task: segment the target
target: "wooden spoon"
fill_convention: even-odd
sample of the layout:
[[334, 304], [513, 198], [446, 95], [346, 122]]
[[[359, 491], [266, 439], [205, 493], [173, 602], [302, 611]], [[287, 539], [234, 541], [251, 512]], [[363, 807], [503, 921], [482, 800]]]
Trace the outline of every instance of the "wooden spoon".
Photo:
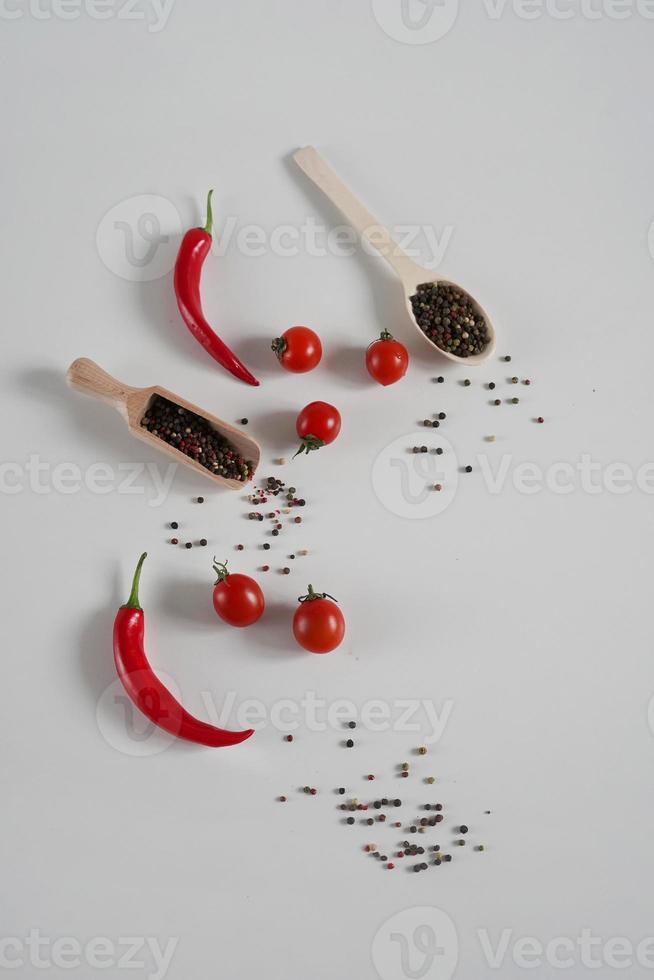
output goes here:
[[467, 294], [477, 314], [483, 316], [486, 322], [490, 340], [483, 352], [467, 357], [462, 357], [441, 349], [423, 331], [415, 320], [410, 300], [419, 284], [435, 282], [462, 288], [450, 280], [445, 279], [418, 265], [401, 250], [386, 228], [380, 225], [342, 181], [330, 166], [313, 147], [307, 146], [297, 151], [293, 158], [306, 175], [313, 181], [342, 213], [359, 234], [367, 240], [390, 264], [402, 282], [407, 310], [412, 321], [421, 336], [431, 347], [450, 360], [468, 365], [477, 365], [488, 359], [494, 352], [496, 340], [494, 327], [488, 315], [476, 300]]
[[244, 488], [245, 482], [215, 474], [177, 449], [151, 433], [140, 424], [154, 397], [158, 395], [202, 417], [222, 436], [251, 464], [253, 475], [260, 461], [261, 450], [256, 441], [238, 429], [171, 392], [161, 387], [136, 388], [123, 384], [112, 377], [90, 359], [80, 357], [69, 366], [66, 380], [71, 387], [108, 403], [118, 410], [125, 420], [132, 435], [152, 445], [178, 462], [185, 464], [219, 485], [233, 489]]

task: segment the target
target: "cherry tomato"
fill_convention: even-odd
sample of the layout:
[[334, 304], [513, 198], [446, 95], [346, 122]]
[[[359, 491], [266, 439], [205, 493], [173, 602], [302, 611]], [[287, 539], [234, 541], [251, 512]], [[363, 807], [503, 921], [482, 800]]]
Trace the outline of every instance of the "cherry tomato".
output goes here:
[[320, 401], [315, 401], [305, 406], [299, 414], [296, 421], [296, 431], [302, 442], [296, 455], [318, 449], [325, 445], [332, 443], [338, 436], [341, 426], [341, 417], [339, 412], [333, 405]]
[[300, 604], [294, 615], [293, 624], [293, 631], [295, 639], [302, 648], [313, 653], [322, 654], [333, 651], [343, 640], [345, 632], [345, 621], [342, 612], [334, 599], [325, 593], [316, 593], [310, 584], [308, 594], [300, 598]]
[[226, 563], [219, 563], [214, 560], [214, 569], [218, 576], [213, 592], [213, 602], [216, 613], [229, 625], [237, 627], [245, 627], [253, 624], [260, 618], [264, 611], [265, 603], [263, 592], [255, 580], [246, 575], [229, 573], [226, 567]]
[[409, 356], [406, 348], [387, 331], [383, 331], [379, 339], [370, 344], [366, 352], [366, 367], [372, 378], [382, 385], [387, 386], [400, 380], [406, 373], [409, 362]]
[[272, 343], [272, 349], [277, 356], [281, 365], [287, 370], [294, 373], [305, 373], [316, 367], [322, 358], [322, 346], [318, 335], [312, 330], [305, 326], [293, 326], [284, 332], [281, 337], [275, 339]]

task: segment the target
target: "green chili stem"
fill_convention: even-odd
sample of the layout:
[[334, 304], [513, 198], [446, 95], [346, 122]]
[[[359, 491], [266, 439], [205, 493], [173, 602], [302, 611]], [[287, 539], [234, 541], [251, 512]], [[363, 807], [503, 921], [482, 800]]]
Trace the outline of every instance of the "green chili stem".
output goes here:
[[132, 586], [129, 598], [124, 608], [141, 609], [139, 602], [139, 587], [141, 572], [144, 560], [147, 556], [147, 553], [143, 553], [140, 558], [136, 567], [133, 579]]
[[212, 234], [213, 226], [212, 201], [213, 189], [208, 191], [207, 200], [207, 217], [206, 222], [203, 229], [211, 238]]

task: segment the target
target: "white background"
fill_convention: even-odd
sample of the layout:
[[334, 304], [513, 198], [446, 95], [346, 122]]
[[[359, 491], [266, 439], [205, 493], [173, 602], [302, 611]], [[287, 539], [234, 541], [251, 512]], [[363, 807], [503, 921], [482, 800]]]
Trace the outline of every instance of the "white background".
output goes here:
[[[3, 474], [2, 837], [2, 935], [23, 943], [32, 928], [45, 937], [179, 939], [167, 977], [307, 978], [404, 978], [396, 940], [372, 940], [388, 918], [406, 909], [434, 905], [452, 919], [458, 937], [426, 976], [482, 977], [561, 976], [544, 954], [528, 972], [511, 955], [519, 937], [578, 939], [585, 926], [605, 941], [650, 937], [654, 740], [647, 719], [654, 681], [651, 615], [652, 496], [638, 488], [590, 493], [578, 475], [570, 494], [519, 492], [511, 476], [520, 463], [626, 462], [634, 470], [653, 459], [650, 223], [654, 215], [651, 109], [653, 22], [631, 5], [592, 18], [572, 3], [528, 20], [514, 7], [464, 3], [450, 31], [428, 44], [381, 27], [399, 23], [399, 5], [347, 0], [264, 0], [176, 3], [164, 25], [114, 6], [103, 21], [84, 8], [29, 7], [7, 2], [0, 22], [2, 81], [3, 462]], [[256, 391], [238, 383], [207, 358], [178, 319], [169, 271], [181, 230], [203, 221], [205, 190], [213, 185], [218, 235], [228, 219], [266, 231], [314, 219], [329, 230], [342, 221], [288, 159], [293, 150], [314, 143], [382, 222], [452, 232], [440, 270], [470, 288], [497, 321], [498, 358], [468, 371], [434, 356], [405, 320], [400, 289], [381, 260], [364, 254], [310, 256], [301, 239], [293, 255], [248, 255], [235, 239], [207, 260], [202, 287], [207, 314], [263, 382]], [[232, 631], [213, 614], [211, 556], [258, 575], [263, 525], [248, 522], [244, 494], [217, 491], [192, 473], [178, 472], [168, 498], [156, 507], [151, 480], [139, 476], [140, 493], [61, 491], [53, 467], [167, 462], [130, 438], [118, 414], [66, 388], [65, 367], [79, 355], [91, 356], [119, 378], [134, 385], [162, 384], [233, 422], [245, 414], [264, 447], [261, 476], [278, 471], [308, 499], [302, 527], [290, 527], [269, 553], [266, 617], [250, 631]], [[249, 743], [223, 751], [129, 739], [121, 706], [104, 693], [114, 678], [110, 631], [139, 553], [147, 548], [141, 595], [152, 663], [176, 682], [188, 707], [203, 719], [229, 695], [273, 707], [280, 699], [383, 700], [397, 719], [397, 698], [428, 699], [450, 718], [425, 760], [411, 754], [430, 734], [423, 711], [417, 732], [357, 730], [357, 750], [343, 750], [341, 728], [312, 731], [302, 717], [292, 746], [266, 718]], [[406, 820], [432, 798], [446, 805], [442, 834], [421, 838], [449, 848], [457, 820], [470, 824], [470, 845], [448, 865], [419, 874], [384, 870], [360, 848], [372, 839], [390, 855], [404, 831], [343, 826], [333, 789], [342, 783], [357, 796], [402, 795]], [[435, 442], [416, 422], [439, 409], [458, 463], [475, 465], [441, 514], [397, 515], [398, 466], [372, 485], [373, 461], [391, 443]], [[330, 657], [313, 657], [295, 648], [288, 629], [296, 600], [309, 581], [339, 597], [349, 625], [345, 643]], [[125, 258], [125, 232], [101, 220], [114, 207], [132, 225], [134, 250], [146, 250], [135, 229], [143, 194], [170, 201], [167, 274], [151, 281]], [[294, 413], [317, 396], [340, 406], [344, 430], [334, 446], [276, 471], [271, 461], [294, 450]], [[304, 378], [282, 373], [269, 350], [270, 339], [293, 323], [310, 323], [324, 339], [324, 363]], [[364, 346], [385, 326], [407, 343], [413, 360], [406, 380], [389, 390], [373, 385], [362, 370]], [[489, 967], [477, 931], [512, 930], [500, 972]], [[619, 972], [599, 945], [593, 977], [650, 974], [636, 959]], [[180, 521], [182, 539], [208, 536], [211, 547], [187, 552], [168, 545], [170, 519]], [[121, 967], [67, 969], [52, 963], [48, 976], [124, 976]], [[505, 486], [490, 493], [478, 454], [494, 469], [510, 454]], [[520, 405], [490, 406], [484, 383], [492, 379], [502, 400], [519, 394]], [[24, 468], [33, 454], [45, 465], [39, 491]], [[42, 976], [24, 945], [17, 976]], [[566, 975], [590, 974], [577, 949]], [[394, 766], [412, 759], [412, 779], [399, 780]], [[514, 389], [505, 380], [513, 373], [534, 383]], [[144, 955], [134, 977], [155, 975]], [[312, 553], [291, 563], [285, 555], [304, 546]], [[320, 789], [315, 799], [297, 793], [306, 782]]]

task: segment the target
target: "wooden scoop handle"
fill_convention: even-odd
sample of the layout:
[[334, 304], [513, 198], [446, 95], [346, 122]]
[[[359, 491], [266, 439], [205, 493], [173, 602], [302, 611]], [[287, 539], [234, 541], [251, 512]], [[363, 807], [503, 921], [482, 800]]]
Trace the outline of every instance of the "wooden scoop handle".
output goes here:
[[120, 382], [106, 372], [92, 360], [87, 358], [78, 358], [70, 366], [67, 372], [67, 382], [73, 388], [106, 402], [111, 405], [127, 418], [127, 411], [126, 404], [128, 396], [138, 390]]
[[311, 145], [296, 151], [293, 158], [300, 168], [341, 212], [358, 233], [368, 241], [389, 263], [402, 281], [414, 285], [416, 281], [416, 271], [420, 269], [399, 247], [385, 227], [379, 224], [362, 203], [342, 181], [331, 167]]

